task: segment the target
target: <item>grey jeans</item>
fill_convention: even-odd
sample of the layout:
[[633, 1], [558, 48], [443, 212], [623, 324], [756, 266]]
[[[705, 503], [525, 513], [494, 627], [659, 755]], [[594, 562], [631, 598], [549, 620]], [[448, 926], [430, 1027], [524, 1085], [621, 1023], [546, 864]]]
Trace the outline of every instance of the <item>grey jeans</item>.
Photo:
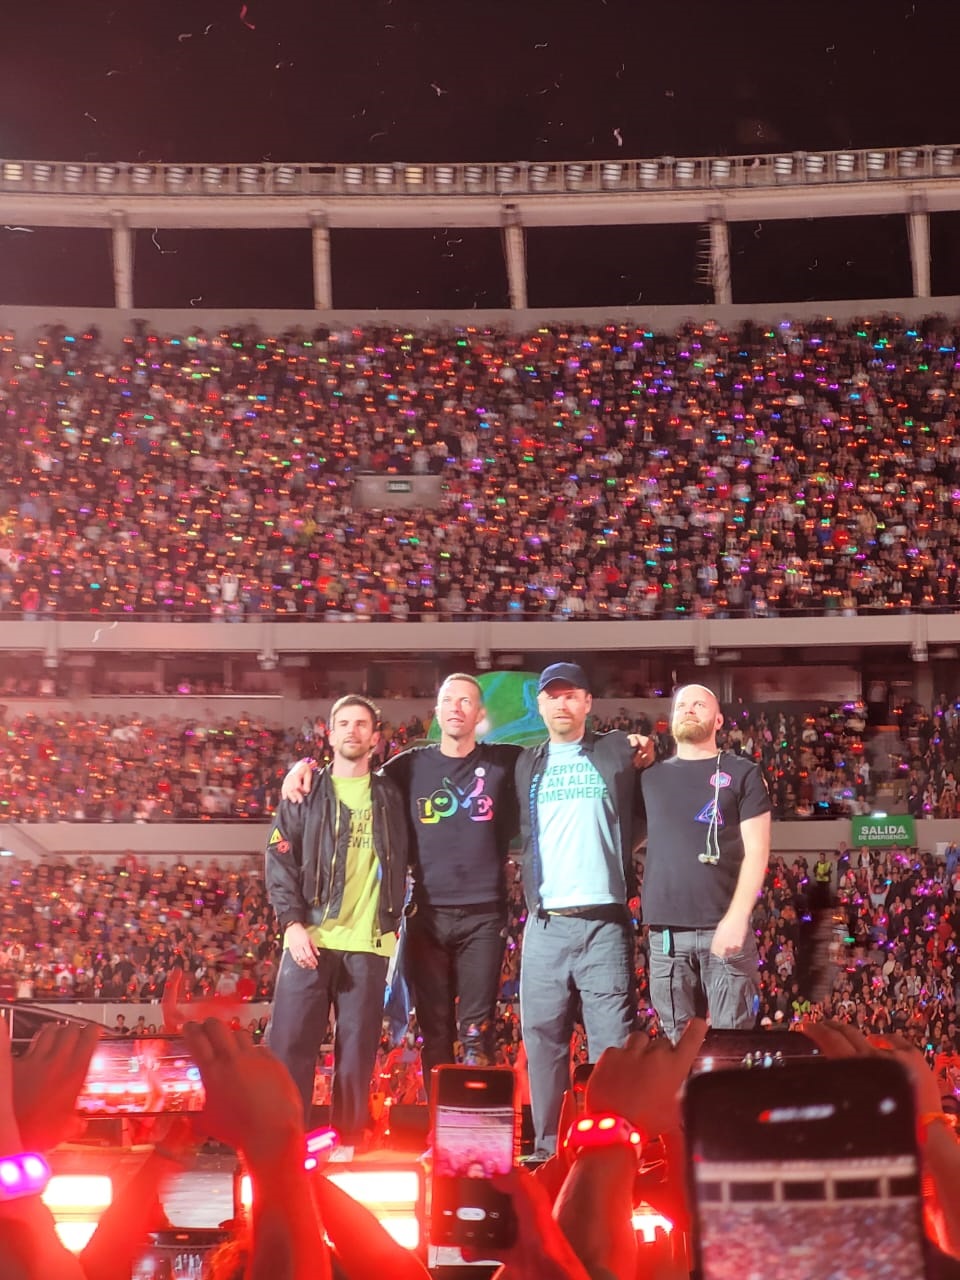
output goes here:
[[628, 923], [549, 915], [529, 915], [524, 930], [520, 984], [520, 1007], [523, 1039], [528, 1061], [532, 1116], [537, 1150], [555, 1152], [560, 1109], [565, 1090], [570, 1087], [570, 1042], [580, 1002], [591, 1062], [608, 1046], [621, 1046], [634, 1027], [635, 1011], [632, 933]]
[[755, 936], [749, 928], [741, 950], [727, 957], [715, 957], [710, 950], [714, 929], [664, 929], [651, 926], [649, 930], [649, 969], [651, 1002], [658, 1015], [662, 1031], [675, 1044], [688, 1021], [695, 1016], [709, 1016], [711, 1026], [720, 1029], [752, 1029], [756, 1023], [759, 994], [759, 968]]

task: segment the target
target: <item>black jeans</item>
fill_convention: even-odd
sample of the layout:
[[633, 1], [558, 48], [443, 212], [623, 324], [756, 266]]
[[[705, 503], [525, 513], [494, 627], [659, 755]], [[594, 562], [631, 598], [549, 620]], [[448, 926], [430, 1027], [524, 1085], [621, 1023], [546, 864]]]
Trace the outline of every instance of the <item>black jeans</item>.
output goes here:
[[428, 1090], [431, 1067], [454, 1062], [454, 1041], [459, 1037], [468, 1058], [481, 1053], [492, 1063], [496, 999], [500, 983], [505, 913], [497, 904], [488, 903], [469, 906], [420, 907], [407, 918], [407, 976], [410, 983], [423, 1043], [421, 1054], [424, 1083]]
[[301, 1094], [308, 1129], [317, 1055], [325, 1035], [331, 1004], [336, 1014], [334, 1041], [334, 1073], [331, 1121], [345, 1144], [356, 1145], [370, 1121], [369, 1102], [370, 1087], [382, 1025], [384, 992], [388, 962], [385, 956], [369, 953], [319, 950], [317, 969], [299, 968], [286, 949], [283, 953], [265, 1042], [287, 1067]]

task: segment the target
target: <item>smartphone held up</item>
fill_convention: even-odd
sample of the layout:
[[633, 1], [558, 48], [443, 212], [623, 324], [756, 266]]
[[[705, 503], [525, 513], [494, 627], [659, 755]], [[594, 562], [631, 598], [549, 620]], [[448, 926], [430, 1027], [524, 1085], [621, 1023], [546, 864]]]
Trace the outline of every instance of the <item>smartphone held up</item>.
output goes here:
[[491, 1185], [492, 1176], [509, 1172], [514, 1163], [518, 1147], [519, 1131], [514, 1072], [509, 1068], [476, 1068], [461, 1066], [435, 1067], [432, 1079], [432, 1173], [430, 1191], [430, 1234], [433, 1245], [490, 1250], [507, 1247], [514, 1241], [516, 1226], [511, 1198]]
[[853, 1280], [865, 1276], [895, 1280], [923, 1280], [927, 1273], [912, 1085], [902, 1067], [893, 1060], [860, 1056], [853, 1058], [792, 1060], [773, 1071], [721, 1070], [695, 1075], [688, 1081], [684, 1097], [684, 1115], [689, 1155], [688, 1176], [694, 1213], [696, 1249], [701, 1280], [743, 1280], [766, 1260], [775, 1259], [777, 1280]]
[[118, 1037], [100, 1039], [76, 1103], [78, 1113], [89, 1116], [143, 1115], [201, 1111], [204, 1104], [204, 1092], [200, 1073], [181, 1036], [156, 1036], [145, 1038]]

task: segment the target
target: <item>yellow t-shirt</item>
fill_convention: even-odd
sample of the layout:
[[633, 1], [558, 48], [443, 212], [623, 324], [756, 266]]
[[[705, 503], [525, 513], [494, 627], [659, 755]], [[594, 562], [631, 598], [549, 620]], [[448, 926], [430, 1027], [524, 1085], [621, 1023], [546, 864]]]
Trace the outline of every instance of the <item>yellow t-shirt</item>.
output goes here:
[[383, 936], [379, 929], [379, 911], [381, 866], [374, 850], [373, 837], [371, 783], [370, 774], [359, 777], [331, 777], [338, 802], [350, 810], [350, 829], [347, 847], [344, 889], [341, 909], [336, 918], [328, 918], [320, 925], [307, 927], [309, 934], [318, 947], [340, 951], [363, 952], [392, 956], [396, 945], [396, 936], [391, 932]]

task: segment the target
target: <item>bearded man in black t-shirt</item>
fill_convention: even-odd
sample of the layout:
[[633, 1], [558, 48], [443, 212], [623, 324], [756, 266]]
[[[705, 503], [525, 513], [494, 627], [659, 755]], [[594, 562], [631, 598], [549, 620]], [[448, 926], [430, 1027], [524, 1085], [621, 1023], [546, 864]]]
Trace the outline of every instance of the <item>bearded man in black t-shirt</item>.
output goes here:
[[[484, 717], [483, 691], [475, 677], [458, 672], [446, 678], [438, 691], [436, 714], [441, 733], [440, 742], [412, 748], [388, 760], [381, 771], [398, 785], [406, 800], [412, 889], [406, 919], [406, 977], [410, 983], [423, 1043], [421, 1056], [426, 1087], [432, 1067], [455, 1061], [454, 1043], [460, 1039], [466, 1064], [483, 1065], [493, 1062], [493, 1034], [503, 955], [506, 914], [505, 867], [509, 845], [519, 826], [514, 771], [520, 747], [477, 742], [477, 731]], [[306, 761], [295, 764], [284, 779], [282, 797], [293, 800], [309, 790], [311, 771]]]
[[649, 927], [651, 1001], [666, 1035], [675, 1043], [691, 1017], [710, 1015], [712, 1027], [748, 1029], [755, 1026], [759, 984], [756, 940], [751, 925], [752, 913], [763, 883], [769, 857], [771, 804], [760, 768], [749, 759], [717, 749], [716, 735], [723, 722], [716, 696], [702, 685], [681, 687], [674, 699], [672, 731], [678, 749], [673, 757], [644, 770], [640, 783], [648, 836], [642, 895], [643, 920]]

